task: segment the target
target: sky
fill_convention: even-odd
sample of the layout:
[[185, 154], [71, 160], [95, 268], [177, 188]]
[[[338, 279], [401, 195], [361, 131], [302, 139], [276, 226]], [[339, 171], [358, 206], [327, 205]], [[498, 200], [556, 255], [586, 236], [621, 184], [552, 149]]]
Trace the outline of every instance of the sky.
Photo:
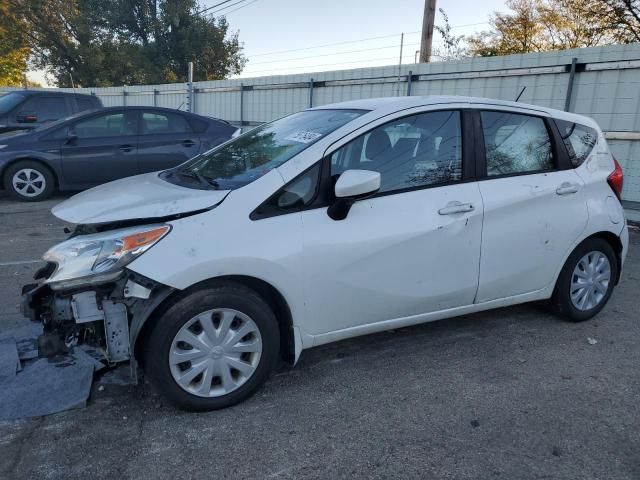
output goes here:
[[[226, 15], [231, 31], [238, 31], [248, 62], [240, 77], [246, 77], [314, 72], [399, 64], [401, 36], [404, 32], [403, 63], [413, 63], [419, 46], [424, 0], [231, 0], [224, 5], [208, 10], [216, 15]], [[488, 28], [488, 18], [493, 11], [505, 11], [504, 0], [437, 0], [437, 8], [444, 8], [455, 35], [468, 35]], [[44, 83], [44, 72], [29, 72], [30, 79]], [[224, 0], [200, 0], [201, 8], [213, 6]], [[443, 44], [437, 32], [434, 37], [434, 51]], [[436, 16], [436, 25], [444, 25], [439, 11]]]

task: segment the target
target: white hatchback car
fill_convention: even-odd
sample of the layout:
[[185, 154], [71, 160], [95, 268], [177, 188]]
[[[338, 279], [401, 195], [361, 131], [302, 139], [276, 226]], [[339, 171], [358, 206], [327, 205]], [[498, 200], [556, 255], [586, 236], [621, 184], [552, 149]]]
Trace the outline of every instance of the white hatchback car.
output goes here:
[[45, 253], [47, 264], [36, 276], [38, 282], [24, 287], [23, 312], [45, 325], [39, 346], [45, 355], [85, 342], [101, 347], [109, 363], [130, 360], [135, 373], [138, 359], [155, 386], [177, 406], [196, 411], [225, 407], [245, 399], [261, 386], [280, 357], [295, 363], [302, 350], [346, 338], [504, 306], [547, 299], [570, 321], [589, 320], [605, 306], [619, 278], [628, 247], [628, 234], [620, 200], [623, 176], [598, 126], [589, 118], [536, 106], [487, 99], [458, 97], [405, 97], [362, 100], [314, 108], [268, 123], [170, 170], [123, 179], [83, 192], [53, 208], [53, 214], [78, 226], [69, 239]]

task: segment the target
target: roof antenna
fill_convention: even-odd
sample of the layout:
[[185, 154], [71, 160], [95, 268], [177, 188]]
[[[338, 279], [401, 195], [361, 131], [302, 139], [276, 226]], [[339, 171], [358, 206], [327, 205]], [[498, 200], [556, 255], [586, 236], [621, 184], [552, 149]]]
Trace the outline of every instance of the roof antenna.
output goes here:
[[518, 95], [515, 100], [515, 102], [518, 102], [524, 92], [525, 91], [527, 87], [525, 86], [524, 86]]

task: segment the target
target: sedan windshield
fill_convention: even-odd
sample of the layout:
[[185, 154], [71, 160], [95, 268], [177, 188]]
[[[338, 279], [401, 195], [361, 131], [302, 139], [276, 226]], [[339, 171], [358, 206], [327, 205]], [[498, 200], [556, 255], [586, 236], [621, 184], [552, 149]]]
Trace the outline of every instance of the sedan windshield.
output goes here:
[[365, 113], [365, 110], [348, 110], [314, 110], [297, 113], [259, 127], [217, 148], [196, 157], [176, 168], [163, 172], [162, 177], [168, 181], [195, 188], [231, 190], [247, 185], [271, 170], [278, 167], [328, 134]]
[[13, 92], [9, 93], [0, 96], [0, 115], [3, 115], [9, 112], [25, 98], [24, 96], [18, 93]]

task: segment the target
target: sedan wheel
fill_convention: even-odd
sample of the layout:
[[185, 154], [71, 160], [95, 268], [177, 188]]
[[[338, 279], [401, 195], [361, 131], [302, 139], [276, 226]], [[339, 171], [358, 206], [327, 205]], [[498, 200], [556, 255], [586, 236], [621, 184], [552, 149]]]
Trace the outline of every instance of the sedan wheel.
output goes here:
[[582, 257], [576, 266], [572, 275], [571, 292], [571, 299], [574, 306], [579, 310], [584, 311], [592, 309], [599, 305], [606, 296], [611, 278], [611, 267], [608, 258], [602, 253], [598, 251], [592, 251]]
[[10, 165], [5, 171], [3, 181], [5, 190], [16, 199], [24, 201], [32, 202], [44, 200], [52, 195], [55, 188], [55, 178], [52, 172], [43, 164], [37, 161], [29, 160], [22, 160]]
[[29, 168], [24, 168], [19, 170], [13, 175], [12, 184], [16, 192], [25, 197], [35, 197], [42, 194], [45, 191], [47, 184], [46, 180], [43, 174], [36, 170]]
[[262, 340], [259, 328], [250, 317], [236, 310], [230, 309], [215, 309], [204, 312], [188, 321], [178, 332], [173, 340], [169, 356], [169, 364], [172, 376], [178, 385], [189, 393], [203, 397], [219, 397], [230, 393], [242, 386], [254, 373], [259, 363], [262, 352]]

